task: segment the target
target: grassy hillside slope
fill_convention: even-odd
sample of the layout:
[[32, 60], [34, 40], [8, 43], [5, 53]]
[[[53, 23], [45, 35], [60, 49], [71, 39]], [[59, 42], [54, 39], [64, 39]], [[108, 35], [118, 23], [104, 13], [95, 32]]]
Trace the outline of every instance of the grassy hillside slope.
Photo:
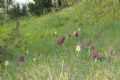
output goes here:
[[[2, 73], [3, 77], [7, 80], [119, 80], [120, 78], [120, 63], [119, 65], [120, 59], [120, 24], [120, 6], [119, 2], [110, 0], [106, 0], [106, 1], [99, 3], [101, 2], [93, 2], [95, 1], [87, 2], [81, 2], [75, 6], [64, 9], [58, 12], [52, 12], [46, 15], [39, 17], [33, 17], [21, 18], [20, 21], [20, 33], [14, 31], [15, 25], [16, 27], [15, 21], [8, 21], [5, 25], [1, 26], [0, 27], [0, 44], [3, 45], [7, 45], [9, 50], [11, 51], [8, 50], [9, 53], [13, 55], [13, 57], [7, 58], [4, 62], [8, 61], [9, 65], [4, 65], [4, 70]], [[94, 50], [98, 52], [100, 56], [98, 60], [94, 60], [93, 57], [93, 53], [86, 43], [90, 40], [91, 40], [93, 45], [95, 49]], [[65, 41], [62, 45], [58, 46], [57, 41], [63, 36], [65, 36]], [[19, 62], [19, 58], [21, 55], [25, 57], [25, 61], [21, 64], [17, 63]], [[80, 52], [76, 52], [76, 48], [77, 44], [82, 46]], [[75, 37], [73, 33], [78, 32], [78, 38]], [[1, 53], [4, 52], [1, 49]], [[2, 55], [3, 59], [5, 56]]]

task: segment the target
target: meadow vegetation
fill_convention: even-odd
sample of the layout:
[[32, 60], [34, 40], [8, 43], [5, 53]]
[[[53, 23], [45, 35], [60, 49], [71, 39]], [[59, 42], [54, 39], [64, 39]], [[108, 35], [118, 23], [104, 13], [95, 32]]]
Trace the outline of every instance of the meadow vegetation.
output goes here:
[[[1, 63], [0, 72], [0, 78], [3, 80], [120, 80], [120, 43], [120, 4], [119, 0], [101, 0], [101, 2], [96, 0], [91, 0], [89, 1], [82, 1], [74, 6], [63, 9], [60, 11], [53, 11], [45, 15], [38, 17], [39, 16], [34, 16], [20, 17], [20, 22], [16, 25], [16, 21], [11, 19], [4, 24], [0, 26], [0, 65]], [[19, 29], [15, 27], [19, 25]]]

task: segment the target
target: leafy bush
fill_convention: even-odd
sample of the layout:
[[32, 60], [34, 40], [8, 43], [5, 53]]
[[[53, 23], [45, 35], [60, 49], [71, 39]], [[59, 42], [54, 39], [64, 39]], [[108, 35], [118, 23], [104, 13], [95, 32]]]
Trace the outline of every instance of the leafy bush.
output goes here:
[[50, 11], [51, 11], [52, 4], [52, 0], [34, 0], [35, 3], [31, 3], [28, 5], [30, 13], [36, 15], [43, 15], [41, 14], [46, 13]]
[[24, 5], [21, 9], [18, 3], [17, 6], [13, 6], [13, 8], [8, 11], [8, 15], [12, 18], [17, 18], [22, 16], [26, 16], [27, 14], [27, 7], [25, 6]]

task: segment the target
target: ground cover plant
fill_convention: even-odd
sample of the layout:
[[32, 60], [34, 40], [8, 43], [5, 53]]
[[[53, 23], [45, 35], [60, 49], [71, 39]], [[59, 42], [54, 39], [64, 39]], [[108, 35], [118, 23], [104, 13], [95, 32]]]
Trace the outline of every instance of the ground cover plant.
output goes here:
[[119, 0], [106, 0], [101, 2], [97, 1], [82, 1], [78, 4], [68, 8], [62, 10], [58, 12], [52, 12], [48, 14], [44, 15], [40, 17], [36, 16], [28, 17], [24, 17], [20, 18], [19, 31], [16, 27], [16, 22], [13, 20], [9, 21], [0, 27], [0, 58], [1, 62], [0, 73], [0, 78], [3, 80], [120, 80], [120, 43], [120, 5]]

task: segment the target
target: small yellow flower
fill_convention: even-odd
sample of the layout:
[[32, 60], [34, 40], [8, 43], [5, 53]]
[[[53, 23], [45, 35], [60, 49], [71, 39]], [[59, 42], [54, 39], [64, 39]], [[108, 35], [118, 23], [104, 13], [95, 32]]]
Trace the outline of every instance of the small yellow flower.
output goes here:
[[9, 65], [9, 61], [7, 60], [6, 60], [4, 65], [7, 66]]
[[78, 32], [79, 31], [82, 29], [78, 28]]
[[76, 48], [76, 52], [78, 52], [78, 54], [81, 50], [81, 49], [80, 45], [77, 45]]
[[55, 36], [57, 34], [56, 30], [55, 32]]

